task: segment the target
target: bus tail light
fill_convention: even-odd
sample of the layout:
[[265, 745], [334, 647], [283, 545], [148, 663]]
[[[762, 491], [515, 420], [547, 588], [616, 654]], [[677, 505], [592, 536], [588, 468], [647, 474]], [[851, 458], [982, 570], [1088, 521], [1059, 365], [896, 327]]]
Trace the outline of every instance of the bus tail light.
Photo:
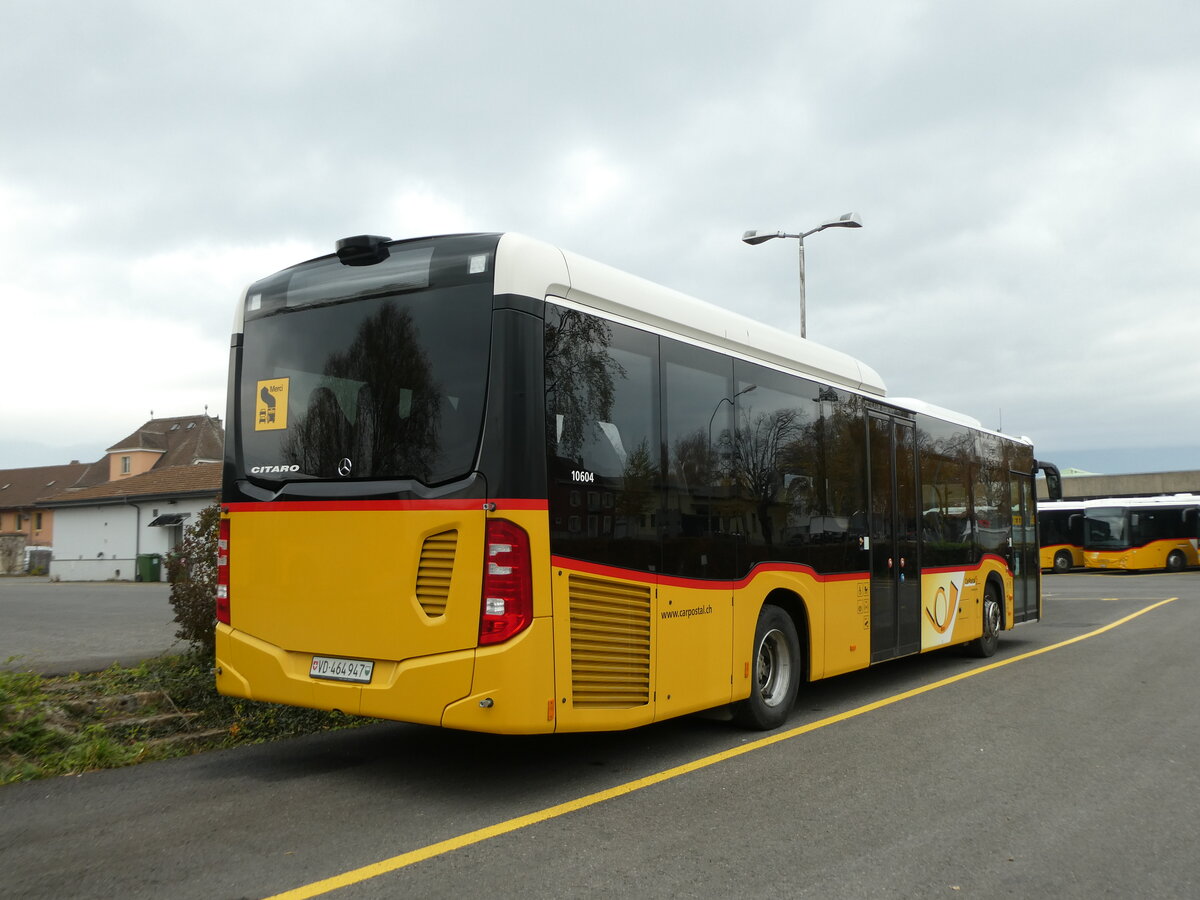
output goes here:
[[488, 521], [486, 526], [484, 572], [479, 637], [479, 645], [495, 644], [507, 640], [528, 627], [532, 620], [532, 578], [528, 534], [513, 522], [498, 519]]
[[229, 565], [229, 548], [230, 522], [226, 517], [219, 520], [218, 533], [217, 568], [216, 619], [223, 624], [230, 624]]

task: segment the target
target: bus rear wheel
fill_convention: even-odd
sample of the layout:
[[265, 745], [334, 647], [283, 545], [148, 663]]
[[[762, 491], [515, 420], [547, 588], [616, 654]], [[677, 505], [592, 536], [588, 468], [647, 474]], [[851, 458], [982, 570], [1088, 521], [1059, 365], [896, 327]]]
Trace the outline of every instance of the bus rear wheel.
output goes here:
[[1185, 567], [1186, 561], [1184, 554], [1176, 549], [1168, 555], [1166, 562], [1166, 570], [1173, 573], [1182, 571]]
[[1053, 567], [1054, 574], [1061, 574], [1069, 572], [1072, 567], [1072, 559], [1071, 554], [1065, 551], [1060, 551], [1054, 556]]
[[735, 721], [744, 727], [769, 731], [780, 726], [787, 720], [798, 692], [801, 675], [801, 653], [796, 629], [791, 617], [778, 606], [764, 605], [760, 613], [756, 627], [751, 664], [751, 692], [748, 698], [735, 704], [733, 710]]
[[987, 658], [993, 656], [997, 650], [1002, 620], [1002, 611], [997, 591], [994, 583], [988, 582], [984, 588], [982, 633], [979, 638], [967, 645], [970, 655], [980, 658]]

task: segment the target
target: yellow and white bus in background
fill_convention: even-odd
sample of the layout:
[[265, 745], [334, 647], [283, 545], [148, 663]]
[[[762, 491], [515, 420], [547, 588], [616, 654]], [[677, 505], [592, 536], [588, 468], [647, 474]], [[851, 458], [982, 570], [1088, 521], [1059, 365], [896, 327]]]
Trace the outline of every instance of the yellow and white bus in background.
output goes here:
[[1084, 532], [1084, 501], [1060, 501], [1038, 503], [1038, 530], [1040, 550], [1040, 565], [1042, 570], [1061, 574], [1084, 566], [1083, 536]]
[[337, 253], [297, 265], [250, 285], [238, 306], [232, 342], [222, 505], [216, 684], [227, 695], [484, 732], [521, 733], [623, 729], [727, 704], [747, 727], [774, 728], [785, 722], [801, 683], [956, 644], [990, 656], [1002, 631], [1041, 616], [1034, 474], [1043, 467], [1055, 492], [1058, 471], [1036, 462], [1031, 442], [986, 429], [975, 420], [914, 401], [890, 399], [874, 370], [841, 353], [514, 233], [469, 234], [396, 241], [364, 235], [339, 241]]
[[1099, 499], [1084, 502], [1084, 560], [1086, 568], [1129, 571], [1166, 570], [1174, 573], [1200, 564], [1197, 547], [1200, 536], [1200, 495], [1178, 494], [1156, 497]]

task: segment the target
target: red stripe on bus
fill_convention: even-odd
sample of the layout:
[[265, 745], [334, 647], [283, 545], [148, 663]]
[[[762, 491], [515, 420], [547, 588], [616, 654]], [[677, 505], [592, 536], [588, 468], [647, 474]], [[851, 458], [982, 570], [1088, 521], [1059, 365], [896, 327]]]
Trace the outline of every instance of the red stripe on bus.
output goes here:
[[822, 583], [861, 580], [869, 578], [869, 572], [836, 573], [823, 575], [808, 566], [794, 563], [766, 563], [756, 565], [747, 576], [740, 579], [699, 579], [637, 571], [578, 560], [566, 557], [552, 556], [552, 564], [556, 567], [598, 576], [648, 584], [695, 589], [720, 590], [724, 591], [745, 589], [757, 576], [777, 572], [786, 572], [803, 575]]
[[546, 500], [517, 499], [387, 500], [347, 500], [335, 499], [327, 501], [263, 501], [222, 503], [222, 509], [227, 512], [256, 512], [381, 511], [439, 510], [448, 511], [471, 510], [484, 510], [487, 505], [494, 504], [496, 512], [519, 510], [546, 511], [548, 507]]
[[[755, 565], [749, 574], [739, 579], [699, 579], [643, 572], [553, 555], [552, 564], [556, 567], [598, 576], [648, 584], [697, 589], [722, 590], [744, 590], [760, 575], [783, 572], [806, 576], [819, 583], [833, 583], [851, 581], [870, 580], [870, 573], [866, 571], [842, 573], [820, 574], [807, 565], [783, 562], [763, 563]], [[978, 574], [986, 560], [999, 563], [1007, 568], [1007, 562], [998, 556], [988, 554], [980, 562], [963, 566], [928, 567], [921, 570], [921, 575], [946, 574], [961, 572]]]
[[999, 564], [1008, 572], [1008, 562], [1001, 557], [991, 554], [987, 554], [978, 562], [966, 565], [951, 565], [924, 567], [921, 571], [922, 575], [939, 574], [953, 574], [961, 572], [970, 573], [977, 573], [981, 571], [985, 562], [993, 562]]

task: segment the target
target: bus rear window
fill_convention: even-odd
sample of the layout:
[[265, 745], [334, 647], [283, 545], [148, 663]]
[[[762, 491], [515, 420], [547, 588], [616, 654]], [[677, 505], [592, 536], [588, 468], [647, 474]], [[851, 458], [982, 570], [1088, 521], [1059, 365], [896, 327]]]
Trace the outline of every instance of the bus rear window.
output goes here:
[[468, 475], [472, 469], [481, 430], [490, 343], [491, 287], [486, 282], [350, 301], [285, 308], [245, 322], [239, 408], [243, 475], [262, 480], [382, 478], [407, 478], [434, 485]]

